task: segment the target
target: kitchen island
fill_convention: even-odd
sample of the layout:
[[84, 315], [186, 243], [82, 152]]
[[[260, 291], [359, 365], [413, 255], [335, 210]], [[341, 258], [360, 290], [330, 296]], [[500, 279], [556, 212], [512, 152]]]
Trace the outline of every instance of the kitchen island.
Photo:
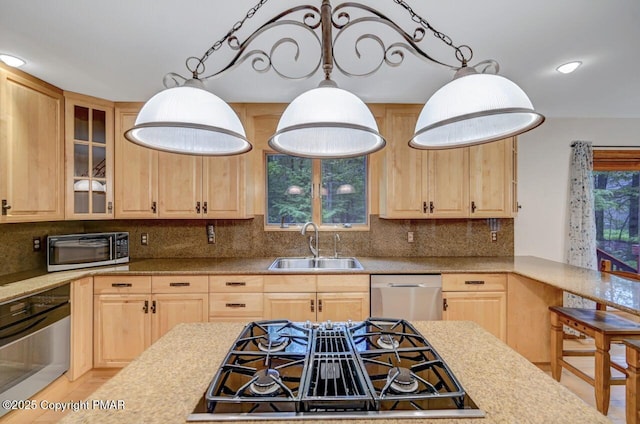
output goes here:
[[[336, 420], [332, 422], [413, 423], [463, 423], [467, 422], [490, 423], [608, 423], [608, 419], [496, 338], [472, 322], [429, 321], [414, 323], [415, 327], [425, 336], [448, 364], [470, 396], [486, 414], [485, 418], [472, 419], [350, 420]], [[244, 326], [237, 323], [180, 324], [164, 336], [93, 394], [89, 399], [105, 401], [102, 405], [112, 407], [103, 409], [89, 401], [88, 409], [71, 412], [60, 422], [70, 423], [184, 423], [206, 389], [229, 348]], [[286, 421], [269, 421], [281, 424]]]

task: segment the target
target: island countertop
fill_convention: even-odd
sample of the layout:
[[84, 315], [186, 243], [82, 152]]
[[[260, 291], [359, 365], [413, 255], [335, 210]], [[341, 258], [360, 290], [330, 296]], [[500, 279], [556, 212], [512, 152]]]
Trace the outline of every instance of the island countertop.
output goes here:
[[[609, 274], [530, 256], [517, 256], [515, 257], [358, 257], [365, 270], [355, 271], [333, 271], [322, 270], [321, 273], [399, 274], [424, 273], [515, 273], [544, 283], [563, 290], [640, 316], [640, 286], [637, 282]], [[135, 260], [126, 265], [47, 273], [43, 271], [35, 271], [0, 277], [0, 302], [12, 299], [52, 287], [86, 276], [106, 274], [141, 275], [192, 274], [292, 274], [286, 271], [271, 271], [267, 269], [274, 258], [168, 258], [164, 259], [147, 259]], [[318, 271], [295, 271], [294, 274], [319, 273]]]
[[[355, 422], [368, 423], [435, 423], [439, 424], [466, 423], [490, 424], [499, 423], [608, 423], [608, 419], [507, 346], [474, 323], [466, 322], [429, 321], [413, 323], [430, 342], [448, 364], [470, 396], [487, 415], [482, 419], [425, 419], [395, 420], [391, 419], [331, 420], [337, 423]], [[89, 409], [69, 413], [61, 423], [184, 423], [209, 384], [233, 340], [239, 335], [243, 325], [236, 323], [179, 324], [94, 393], [89, 399], [108, 401], [124, 400], [124, 409], [118, 410]], [[269, 421], [276, 424], [285, 421]]]

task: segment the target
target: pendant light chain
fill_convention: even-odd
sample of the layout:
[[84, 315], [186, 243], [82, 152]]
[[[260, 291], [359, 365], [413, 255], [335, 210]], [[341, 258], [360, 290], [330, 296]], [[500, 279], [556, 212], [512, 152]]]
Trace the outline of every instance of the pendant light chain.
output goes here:
[[[456, 59], [461, 62], [461, 66], [463, 67], [467, 66], [467, 63], [473, 58], [473, 52], [470, 46], [466, 45], [461, 45], [457, 46], [453, 44], [451, 37], [437, 30], [427, 21], [413, 11], [413, 10], [405, 0], [392, 0], [397, 4], [403, 7], [410, 15], [412, 20], [433, 32], [434, 36], [455, 50]], [[468, 51], [467, 56], [463, 50], [463, 49]]]
[[[205, 71], [205, 67], [204, 62], [208, 59], [210, 55], [221, 48], [225, 41], [232, 37], [234, 33], [241, 29], [246, 20], [252, 18], [261, 7], [269, 1], [267, 0], [260, 0], [257, 4], [248, 10], [244, 18], [236, 22], [227, 33], [219, 40], [214, 43], [204, 54], [201, 58], [193, 57], [189, 57], [186, 62], [187, 69], [192, 72], [194, 78], [196, 78]], [[197, 64], [193, 70], [189, 63], [192, 60], [196, 60]]]

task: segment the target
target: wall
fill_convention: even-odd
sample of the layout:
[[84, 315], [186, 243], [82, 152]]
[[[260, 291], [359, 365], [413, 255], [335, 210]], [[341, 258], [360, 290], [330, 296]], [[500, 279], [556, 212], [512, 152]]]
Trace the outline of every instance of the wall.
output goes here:
[[518, 150], [518, 200], [522, 208], [514, 222], [514, 255], [532, 255], [566, 263], [567, 237], [567, 211], [569, 184], [570, 143], [576, 140], [592, 141], [594, 145], [619, 145], [640, 146], [640, 119], [598, 119], [567, 118], [563, 119], [549, 119], [540, 127], [519, 137]]
[[[0, 244], [3, 253], [0, 265], [0, 275], [18, 272], [45, 266], [45, 252], [34, 253], [30, 250], [32, 237], [66, 233], [112, 231], [129, 231], [131, 239], [130, 255], [134, 258], [200, 257], [254, 257], [309, 256], [308, 239], [296, 231], [263, 231], [263, 216], [259, 215], [255, 219], [243, 220], [145, 220], [81, 221], [17, 224], [3, 224], [0, 228]], [[508, 256], [513, 255], [513, 219], [501, 219], [497, 243], [490, 242], [490, 229], [486, 220], [383, 220], [372, 214], [369, 231], [340, 231], [339, 253], [343, 256]], [[333, 232], [324, 231], [319, 234], [321, 254], [327, 256], [334, 255]], [[207, 244], [205, 225], [210, 222], [214, 224], [216, 235], [216, 244]], [[149, 246], [140, 246], [140, 235], [148, 232]], [[407, 243], [407, 231], [414, 231], [414, 243]]]

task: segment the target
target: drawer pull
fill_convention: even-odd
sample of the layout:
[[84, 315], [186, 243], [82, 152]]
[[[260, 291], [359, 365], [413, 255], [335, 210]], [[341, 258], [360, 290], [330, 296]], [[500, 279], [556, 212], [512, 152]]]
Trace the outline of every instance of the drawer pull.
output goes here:
[[226, 282], [225, 285], [228, 286], [246, 286], [246, 282]]
[[485, 281], [481, 280], [466, 280], [465, 283], [467, 285], [481, 285], [485, 284]]
[[112, 283], [111, 286], [115, 288], [126, 287], [132, 287], [132, 284], [130, 283]]
[[190, 286], [190, 282], [170, 282], [169, 286], [174, 287], [186, 287]]
[[225, 306], [229, 308], [245, 308], [246, 306], [246, 304], [244, 303], [226, 303]]

